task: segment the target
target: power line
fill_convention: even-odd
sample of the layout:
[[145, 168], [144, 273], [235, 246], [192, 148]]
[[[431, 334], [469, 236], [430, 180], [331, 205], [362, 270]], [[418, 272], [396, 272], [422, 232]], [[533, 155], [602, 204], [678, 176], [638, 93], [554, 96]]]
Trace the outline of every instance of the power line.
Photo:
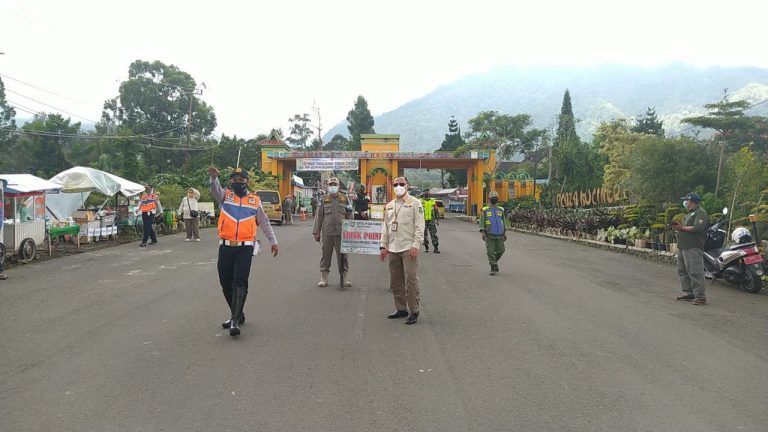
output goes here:
[[83, 119], [92, 123], [98, 123], [98, 122], [88, 118], [72, 113], [57, 107], [38, 100], [25, 95], [15, 91], [11, 89], [5, 89], [9, 92], [25, 98], [48, 107], [52, 108], [69, 115]]
[[95, 106], [90, 104], [65, 96], [57, 93], [40, 87], [35, 85], [18, 79], [5, 74], [0, 73], [0, 77], [8, 78], [19, 83], [33, 88], [50, 94], [58, 97], [90, 107], [94, 107]]

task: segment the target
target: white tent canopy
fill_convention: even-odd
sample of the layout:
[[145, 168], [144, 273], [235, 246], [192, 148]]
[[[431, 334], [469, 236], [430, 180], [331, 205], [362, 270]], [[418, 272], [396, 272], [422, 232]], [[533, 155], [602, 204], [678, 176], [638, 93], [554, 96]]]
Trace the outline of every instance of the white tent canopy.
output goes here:
[[121, 193], [128, 198], [143, 192], [144, 186], [109, 173], [91, 168], [78, 166], [62, 172], [53, 177], [50, 182], [60, 185], [64, 193], [47, 197], [48, 213], [55, 218], [60, 219], [66, 218], [83, 205], [91, 192], [97, 192], [109, 196]]
[[34, 192], [46, 192], [55, 193], [62, 189], [60, 185], [29, 174], [1, 174], [0, 179], [6, 180], [6, 193], [19, 194]]

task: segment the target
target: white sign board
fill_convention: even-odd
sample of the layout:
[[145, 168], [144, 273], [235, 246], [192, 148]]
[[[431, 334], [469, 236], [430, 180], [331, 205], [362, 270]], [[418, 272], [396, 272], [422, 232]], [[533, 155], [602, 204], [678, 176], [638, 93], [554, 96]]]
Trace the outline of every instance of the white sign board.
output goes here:
[[383, 221], [361, 220], [344, 220], [342, 227], [341, 252], [343, 253], [379, 255], [380, 251], [379, 249], [383, 226]]
[[346, 170], [353, 171], [358, 170], [358, 159], [344, 158], [298, 158], [296, 161], [296, 171], [342, 171]]

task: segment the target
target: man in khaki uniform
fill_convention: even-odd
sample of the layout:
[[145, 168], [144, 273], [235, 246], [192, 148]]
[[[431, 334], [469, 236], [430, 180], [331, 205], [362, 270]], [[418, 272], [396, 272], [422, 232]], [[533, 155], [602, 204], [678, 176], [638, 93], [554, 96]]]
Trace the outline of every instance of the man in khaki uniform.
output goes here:
[[380, 248], [381, 261], [389, 259], [390, 281], [390, 287], [393, 293], [396, 311], [388, 316], [389, 320], [408, 316], [405, 324], [416, 324], [419, 314], [419, 305], [420, 301], [419, 282], [417, 274], [419, 249], [424, 239], [425, 224], [423, 207], [419, 199], [414, 198], [407, 193], [407, 180], [403, 177], [397, 177], [393, 182], [396, 198], [385, 205], [384, 218]]
[[700, 206], [701, 198], [697, 193], [690, 193], [683, 197], [685, 207], [689, 212], [681, 223], [673, 223], [672, 227], [678, 231], [678, 246], [677, 267], [683, 293], [676, 300], [692, 300], [694, 305], [706, 305], [707, 301], [705, 294], [705, 272], [703, 252], [709, 220], [706, 211]]
[[328, 194], [321, 199], [314, 222], [313, 234], [316, 241], [320, 241], [322, 236], [322, 256], [320, 264], [321, 276], [318, 286], [327, 287], [332, 255], [335, 248], [339, 270], [341, 275], [340, 286], [341, 291], [352, 285], [349, 276], [348, 256], [340, 252], [341, 245], [342, 221], [351, 218], [353, 211], [347, 195], [339, 194], [339, 179], [332, 176], [328, 181]]

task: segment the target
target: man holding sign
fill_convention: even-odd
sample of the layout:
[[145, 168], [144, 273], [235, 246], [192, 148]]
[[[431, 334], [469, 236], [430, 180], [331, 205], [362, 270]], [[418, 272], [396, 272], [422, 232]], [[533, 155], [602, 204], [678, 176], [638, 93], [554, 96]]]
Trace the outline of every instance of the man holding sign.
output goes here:
[[389, 320], [408, 316], [405, 324], [416, 324], [419, 314], [419, 305], [420, 301], [419, 282], [417, 274], [419, 250], [424, 239], [425, 221], [421, 202], [407, 193], [407, 180], [403, 177], [396, 177], [393, 182], [396, 198], [386, 205], [384, 213], [384, 221], [380, 246], [380, 255], [382, 262], [389, 258], [390, 281], [390, 287], [393, 293], [396, 311], [388, 316]]

